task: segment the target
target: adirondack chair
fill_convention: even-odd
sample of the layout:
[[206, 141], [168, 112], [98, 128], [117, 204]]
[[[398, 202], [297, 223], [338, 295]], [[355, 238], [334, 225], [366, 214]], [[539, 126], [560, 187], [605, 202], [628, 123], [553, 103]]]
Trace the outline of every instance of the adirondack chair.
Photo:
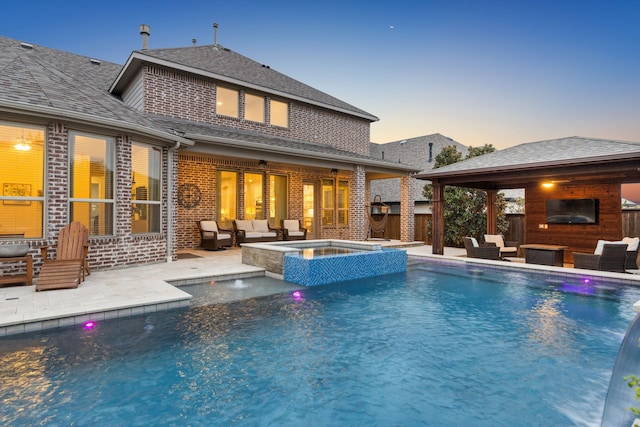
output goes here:
[[[60, 231], [57, 245], [47, 246], [40, 247], [43, 262], [36, 285], [36, 291], [52, 289], [71, 288], [77, 287], [81, 281], [85, 280], [85, 273], [90, 275], [90, 270], [87, 262], [88, 246], [88, 230], [84, 225], [79, 222], [72, 222], [66, 226]], [[57, 247], [55, 259], [49, 259], [49, 247]]]

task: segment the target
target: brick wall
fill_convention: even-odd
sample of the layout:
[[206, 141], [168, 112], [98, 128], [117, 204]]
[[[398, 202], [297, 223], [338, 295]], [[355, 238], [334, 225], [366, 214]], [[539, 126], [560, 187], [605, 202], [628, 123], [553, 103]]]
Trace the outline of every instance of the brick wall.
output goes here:
[[[264, 93], [266, 109], [266, 124], [214, 114], [216, 82], [198, 76], [181, 73], [162, 67], [146, 65], [143, 69], [144, 77], [144, 104], [146, 112], [204, 123], [218, 125], [280, 137], [289, 138], [327, 145], [359, 155], [369, 155], [370, 121], [297, 101], [289, 101], [289, 128], [268, 125], [269, 109], [269, 95]], [[240, 88], [239, 116], [243, 117], [245, 92]], [[261, 94], [251, 89], [251, 94]]]

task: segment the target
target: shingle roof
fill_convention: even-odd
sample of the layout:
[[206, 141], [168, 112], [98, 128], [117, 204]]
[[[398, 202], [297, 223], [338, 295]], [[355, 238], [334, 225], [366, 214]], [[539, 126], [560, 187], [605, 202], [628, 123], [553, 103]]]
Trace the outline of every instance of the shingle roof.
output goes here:
[[571, 165], [583, 163], [592, 163], [609, 159], [613, 160], [627, 157], [640, 155], [640, 142], [634, 142], [588, 138], [575, 136], [565, 138], [526, 143], [445, 166], [417, 176], [422, 179], [439, 176], [459, 174], [470, 174], [480, 171], [492, 170], [497, 172], [507, 170], [530, 168], [540, 165]]
[[160, 60], [188, 67], [195, 73], [207, 75], [231, 82], [237, 82], [246, 86], [253, 86], [266, 92], [303, 100], [311, 103], [362, 117], [372, 121], [378, 121], [377, 117], [367, 112], [283, 74], [265, 65], [237, 53], [220, 45], [203, 45], [177, 48], [147, 49], [133, 52], [132, 58], [149, 61]]
[[119, 65], [36, 45], [26, 44], [4, 37], [0, 37], [0, 100], [12, 101], [34, 106], [49, 107], [62, 113], [67, 112], [81, 113], [98, 118], [107, 118], [133, 124], [152, 125], [140, 112], [128, 107], [116, 97], [109, 94], [108, 89], [111, 83], [121, 69]]

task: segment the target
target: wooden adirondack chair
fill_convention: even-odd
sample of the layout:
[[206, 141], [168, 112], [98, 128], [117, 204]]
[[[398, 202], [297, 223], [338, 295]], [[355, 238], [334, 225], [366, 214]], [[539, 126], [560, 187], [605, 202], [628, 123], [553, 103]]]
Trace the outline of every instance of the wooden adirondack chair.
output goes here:
[[45, 246], [40, 248], [43, 262], [36, 285], [36, 291], [50, 289], [73, 288], [77, 287], [81, 281], [84, 281], [85, 273], [90, 275], [90, 270], [87, 262], [88, 246], [88, 230], [84, 225], [79, 222], [73, 222], [62, 228], [59, 234], [57, 245], [51, 245], [57, 247], [55, 259], [49, 260], [48, 255], [50, 246]]

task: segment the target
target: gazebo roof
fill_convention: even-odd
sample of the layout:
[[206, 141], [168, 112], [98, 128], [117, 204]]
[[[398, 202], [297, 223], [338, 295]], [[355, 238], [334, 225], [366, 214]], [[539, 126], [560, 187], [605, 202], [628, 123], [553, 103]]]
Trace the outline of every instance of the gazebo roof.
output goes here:
[[473, 158], [432, 170], [425, 173], [414, 175], [415, 178], [429, 180], [440, 184], [482, 189], [494, 189], [525, 188], [539, 185], [541, 181], [570, 182], [578, 184], [615, 182], [620, 183], [640, 182], [640, 142], [634, 142], [578, 137], [578, 136], [558, 139], [527, 143]]

